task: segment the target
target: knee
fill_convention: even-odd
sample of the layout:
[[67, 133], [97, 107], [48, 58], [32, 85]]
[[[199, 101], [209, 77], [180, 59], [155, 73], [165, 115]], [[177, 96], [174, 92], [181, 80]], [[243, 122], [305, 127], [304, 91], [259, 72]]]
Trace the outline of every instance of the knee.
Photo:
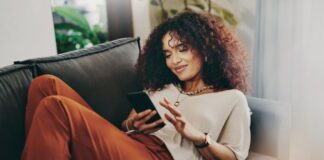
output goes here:
[[42, 110], [46, 110], [48, 113], [48, 111], [53, 112], [57, 112], [64, 111], [64, 109], [63, 109], [67, 100], [69, 99], [63, 96], [53, 95], [45, 97], [41, 100], [38, 107], [37, 106], [37, 110], [41, 110], [40, 111], [36, 111], [35, 114], [35, 116], [37, 112], [41, 112]]
[[66, 99], [66, 97], [57, 95], [50, 95], [52, 96], [48, 96], [44, 98], [40, 101], [39, 106], [38, 108], [41, 109], [47, 109], [52, 110], [53, 108], [56, 109], [60, 107], [65, 103]]
[[35, 113], [35, 116], [46, 117], [46, 115], [50, 114], [51, 116], [55, 115], [59, 117], [62, 116], [64, 116], [60, 118], [62, 118], [68, 113], [73, 114], [71, 113], [76, 112], [80, 110], [79, 104], [73, 100], [69, 98], [63, 96], [57, 95], [50, 95], [52, 96], [48, 96], [42, 99], [39, 104]]
[[62, 120], [66, 119], [67, 114], [66, 113], [65, 105], [66, 101], [67, 98], [62, 96], [52, 95], [53, 96], [48, 96], [42, 99], [39, 104], [37, 108], [33, 117], [33, 123], [41, 123], [45, 121], [51, 121], [55, 119], [57, 120], [58, 119]]
[[31, 85], [30, 83], [30, 88], [28, 89], [33, 90], [42, 90], [43, 92], [49, 89], [52, 90], [56, 88], [54, 87], [57, 83], [58, 82], [62, 81], [57, 77], [53, 75], [48, 74], [44, 74], [44, 75], [39, 76], [32, 80]]
[[61, 80], [57, 77], [53, 75], [48, 74], [44, 74], [44, 75], [39, 76], [34, 79], [33, 78], [32, 84], [48, 84], [54, 81], [58, 81]]
[[38, 108], [42, 108], [48, 110], [67, 110], [74, 110], [79, 104], [73, 100], [67, 97], [58, 95], [52, 95], [44, 98], [40, 101]]

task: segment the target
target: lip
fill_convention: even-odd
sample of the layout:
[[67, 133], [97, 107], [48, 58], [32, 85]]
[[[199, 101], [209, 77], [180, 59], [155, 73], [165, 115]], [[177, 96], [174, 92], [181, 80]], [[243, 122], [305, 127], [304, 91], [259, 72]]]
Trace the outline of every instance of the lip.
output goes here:
[[181, 65], [174, 68], [174, 69], [176, 73], [180, 73], [184, 71], [186, 69], [187, 65]]

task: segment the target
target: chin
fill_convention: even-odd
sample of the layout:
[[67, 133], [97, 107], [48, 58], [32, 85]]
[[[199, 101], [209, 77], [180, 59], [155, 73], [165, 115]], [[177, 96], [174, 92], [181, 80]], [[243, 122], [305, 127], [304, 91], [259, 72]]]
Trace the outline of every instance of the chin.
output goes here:
[[173, 72], [178, 78], [180, 81], [187, 81], [193, 78], [195, 76], [189, 73], [184, 72], [180, 73], [176, 74], [178, 73]]
[[180, 81], [186, 81], [190, 79], [190, 77], [183, 75], [177, 75], [177, 76]]

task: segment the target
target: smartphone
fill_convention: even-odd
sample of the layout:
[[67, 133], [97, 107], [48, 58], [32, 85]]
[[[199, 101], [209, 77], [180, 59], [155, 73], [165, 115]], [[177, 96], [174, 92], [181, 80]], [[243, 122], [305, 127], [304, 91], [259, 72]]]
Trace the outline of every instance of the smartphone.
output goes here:
[[[148, 109], [155, 110], [156, 110], [155, 106], [154, 105], [147, 94], [145, 92], [141, 91], [137, 92], [132, 92], [127, 94], [127, 97], [130, 102], [133, 106], [136, 112], [138, 113]], [[145, 123], [151, 123], [160, 119], [161, 119], [161, 117], [158, 112], [157, 114], [156, 114]], [[162, 123], [156, 127], [161, 127], [161, 128], [166, 124]]]

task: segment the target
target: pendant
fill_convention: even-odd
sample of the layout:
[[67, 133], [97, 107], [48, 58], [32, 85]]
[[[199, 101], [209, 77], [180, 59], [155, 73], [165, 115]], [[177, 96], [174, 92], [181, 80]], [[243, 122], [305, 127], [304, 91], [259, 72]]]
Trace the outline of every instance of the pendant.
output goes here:
[[176, 101], [174, 104], [175, 107], [178, 107], [179, 105], [179, 101]]

